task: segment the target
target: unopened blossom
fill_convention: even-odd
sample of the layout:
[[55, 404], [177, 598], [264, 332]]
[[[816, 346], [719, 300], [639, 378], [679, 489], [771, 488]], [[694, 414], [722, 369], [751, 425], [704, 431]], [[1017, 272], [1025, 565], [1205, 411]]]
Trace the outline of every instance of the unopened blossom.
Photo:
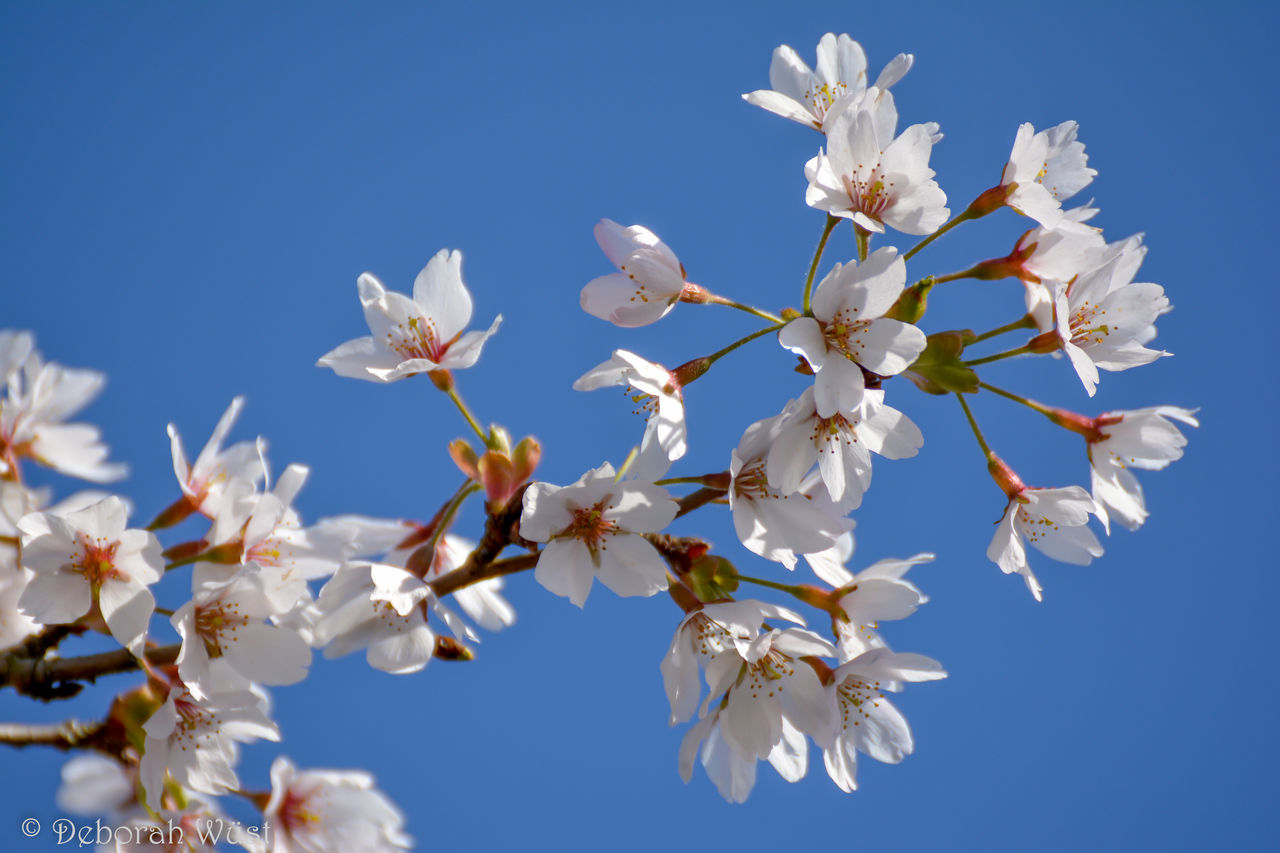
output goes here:
[[836, 668], [827, 689], [829, 698], [834, 707], [834, 728], [821, 744], [824, 748], [824, 762], [831, 778], [844, 792], [856, 790], [857, 754], [861, 752], [885, 763], [897, 763], [914, 750], [914, 742], [905, 717], [885, 697], [885, 692], [899, 692], [903, 683], [942, 679], [947, 675], [938, 662], [917, 654], [895, 653], [885, 648], [873, 648]]
[[616, 481], [613, 466], [606, 464], [587, 472], [571, 486], [559, 487], [537, 482], [526, 489], [520, 526], [521, 536], [532, 541], [546, 543], [539, 555], [534, 578], [550, 591], [583, 607], [595, 577], [620, 596], [648, 596], [667, 588], [667, 563], [642, 534], [658, 532], [673, 520], [679, 507], [664, 489], [644, 480], [628, 479]]
[[1055, 329], [1061, 349], [1067, 356], [1089, 395], [1094, 396], [1099, 378], [1098, 370], [1119, 371], [1150, 363], [1170, 353], [1145, 347], [1156, 335], [1155, 320], [1172, 309], [1161, 285], [1151, 283], [1132, 282], [1146, 249], [1126, 240], [1125, 249], [1100, 266], [1075, 278], [1067, 284], [1056, 284], [1054, 288]]
[[626, 350], [616, 350], [610, 359], [591, 369], [573, 384], [575, 390], [586, 391], [611, 386], [627, 386], [629, 396], [647, 416], [646, 428], [638, 454], [628, 471], [640, 480], [655, 480], [665, 475], [673, 461], [682, 457], [687, 449], [687, 433], [681, 387], [670, 371], [660, 365], [648, 361]]
[[787, 407], [767, 459], [766, 470], [770, 484], [786, 495], [798, 491], [804, 477], [816, 462], [823, 482], [831, 498], [844, 510], [856, 509], [871, 480], [871, 453], [877, 453], [891, 459], [907, 458], [916, 455], [924, 440], [917, 426], [901, 412], [883, 403], [884, 390], [866, 390], [858, 407], [826, 417], [817, 414], [814, 390], [812, 386]]
[[323, 356], [316, 365], [333, 369], [337, 375], [377, 382], [391, 382], [420, 373], [467, 368], [475, 364], [487, 339], [495, 333], [502, 319], [500, 314], [486, 331], [464, 332], [473, 317], [472, 298], [461, 277], [462, 254], [458, 251], [440, 250], [415, 278], [413, 298], [388, 290], [369, 272], [358, 279], [358, 293], [371, 336], [349, 341]]
[[1038, 602], [1042, 599], [1042, 587], [1029, 566], [1024, 539], [1051, 558], [1074, 565], [1086, 565], [1104, 552], [1097, 538], [1087, 526], [1088, 518], [1096, 509], [1094, 501], [1084, 489], [1078, 486], [1059, 488], [1033, 488], [1022, 486], [1012, 494], [995, 534], [987, 550], [987, 556], [1007, 574], [1016, 573], [1022, 575], [1029, 589]]
[[835, 216], [849, 219], [868, 232], [883, 233], [886, 226], [906, 234], [921, 235], [934, 233], [949, 217], [945, 194], [933, 179], [934, 172], [928, 165], [933, 144], [942, 138], [936, 123], [914, 124], [895, 137], [897, 118], [891, 98], [881, 98], [871, 89], [862, 107], [842, 110], [827, 128], [827, 148], [806, 164], [804, 172], [809, 183], [805, 203]]
[[925, 334], [916, 326], [883, 316], [902, 294], [906, 279], [905, 264], [893, 246], [878, 248], [862, 263], [837, 264], [818, 285], [811, 302], [813, 316], [802, 316], [792, 321], [779, 332], [779, 344], [804, 357], [815, 373], [814, 398], [817, 414], [825, 418], [854, 410], [861, 404], [865, 382], [863, 370], [883, 377], [898, 374], [911, 365], [928, 344]]
[[17, 602], [20, 610], [43, 624], [66, 624], [97, 610], [113, 637], [136, 655], [140, 655], [155, 602], [148, 585], [157, 582], [165, 568], [160, 545], [154, 534], [144, 530], [126, 530], [127, 510], [122, 499], [112, 496], [79, 510], [61, 516], [50, 512], [31, 513], [20, 520], [17, 525], [22, 537], [22, 566], [36, 573]]
[[[846, 34], [826, 33], [818, 42], [816, 67], [811, 70], [791, 46], [783, 45], [774, 50], [769, 73], [771, 90], [758, 90], [743, 95], [744, 100], [783, 117], [812, 127], [820, 131], [843, 109], [856, 109], [867, 93], [867, 59], [861, 45]], [[881, 71], [873, 86], [883, 92], [903, 77], [911, 67], [914, 58], [909, 54], [900, 54]]]
[[209, 794], [221, 794], [241, 787], [234, 768], [239, 756], [238, 744], [258, 739], [279, 740], [279, 728], [267, 717], [262, 697], [249, 691], [223, 693], [200, 701], [180, 684], [171, 688], [165, 703], [142, 725], [146, 736], [139, 772], [147, 806], [154, 810], [160, 809], [166, 772], [182, 787]]
[[767, 472], [767, 462], [770, 450], [778, 438], [783, 414], [750, 425], [731, 456], [728, 498], [737, 534], [745, 547], [764, 558], [782, 563], [789, 569], [794, 568], [797, 554], [817, 553], [830, 548], [839, 536], [852, 528], [853, 524], [830, 498], [820, 480], [812, 476], [801, 482], [798, 491], [786, 493], [770, 484]]
[[283, 755], [273, 762], [270, 773], [272, 785], [270, 798], [263, 810], [264, 823], [270, 826], [270, 832], [244, 845], [257, 853], [387, 853], [411, 849], [414, 840], [403, 831], [404, 815], [377, 787], [371, 775], [362, 771], [299, 770]]
[[1011, 154], [1002, 174], [1001, 186], [1009, 188], [1006, 204], [1020, 213], [1033, 219], [1045, 227], [1052, 227], [1062, 220], [1061, 202], [1072, 197], [1091, 182], [1098, 172], [1086, 166], [1087, 158], [1084, 152], [1084, 144], [1076, 140], [1078, 125], [1073, 121], [1066, 121], [1054, 127], [1037, 133], [1031, 123], [1023, 123], [1018, 129]]
[[[743, 754], [724, 737], [722, 709], [716, 708], [689, 729], [682, 741], [679, 753], [678, 765], [681, 778], [687, 783], [691, 780], [695, 760], [700, 759], [706, 773], [726, 802], [744, 803], [755, 785], [757, 757]], [[782, 736], [766, 757], [784, 779], [790, 782], [797, 781], [807, 773], [808, 743], [806, 735], [787, 719], [782, 717]]]
[[105, 383], [105, 376], [98, 371], [67, 368], [52, 362], [45, 363], [34, 349], [28, 333], [10, 334], [0, 344], [5, 349], [0, 356], [0, 367], [5, 373], [5, 392], [0, 398], [0, 476], [10, 478], [20, 459], [25, 457], [67, 475], [101, 483], [120, 479], [128, 473], [127, 465], [106, 462], [108, 450], [101, 442], [99, 428], [89, 424], [63, 422], [95, 399]]
[[805, 620], [792, 610], [758, 600], [742, 600], [706, 605], [687, 614], [678, 626], [669, 649], [660, 666], [671, 711], [671, 724], [687, 721], [696, 711], [701, 694], [699, 676], [700, 669], [707, 670], [712, 662], [723, 655], [730, 655], [736, 663], [745, 657], [765, 621], [782, 619], [803, 626]]
[[250, 681], [270, 685], [293, 684], [305, 677], [311, 657], [310, 648], [295, 631], [270, 624], [267, 620], [277, 612], [266, 591], [262, 570], [251, 562], [229, 580], [204, 583], [195, 588], [193, 598], [173, 613], [171, 623], [183, 641], [177, 664], [180, 677], [196, 697], [203, 698], [220, 691], [248, 689]]
[[640, 225], [624, 227], [609, 219], [603, 219], [595, 226], [594, 233], [600, 247], [619, 272], [595, 278], [583, 288], [580, 298], [581, 308], [591, 315], [625, 328], [648, 325], [664, 317], [680, 298], [686, 287], [686, 274], [683, 266], [671, 249], [650, 230]]
[[1173, 421], [1199, 426], [1194, 410], [1165, 405], [1127, 411], [1107, 412], [1095, 419], [1096, 433], [1088, 441], [1088, 452], [1091, 465], [1092, 493], [1097, 508], [1096, 513], [1109, 534], [1112, 516], [1129, 530], [1136, 530], [1148, 516], [1142, 488], [1130, 469], [1160, 470], [1181, 457], [1187, 440]]
[[222, 445], [244, 406], [244, 397], [235, 397], [221, 417], [210, 437], [193, 463], [189, 463], [176, 424], [168, 424], [174, 471], [180, 487], [191, 509], [212, 518], [216, 516], [224, 499], [236, 494], [248, 494], [266, 475], [262, 457], [262, 448], [258, 442], [242, 441], [224, 449]]
[[364, 648], [367, 662], [375, 668], [393, 674], [407, 674], [419, 671], [427, 665], [434, 654], [438, 632], [428, 624], [428, 610], [457, 634], [473, 638], [453, 613], [442, 606], [429, 586], [411, 573], [399, 567], [383, 564], [351, 563], [343, 566], [323, 587], [314, 606], [316, 613], [315, 638], [317, 644], [325, 647], [325, 658], [336, 658]]

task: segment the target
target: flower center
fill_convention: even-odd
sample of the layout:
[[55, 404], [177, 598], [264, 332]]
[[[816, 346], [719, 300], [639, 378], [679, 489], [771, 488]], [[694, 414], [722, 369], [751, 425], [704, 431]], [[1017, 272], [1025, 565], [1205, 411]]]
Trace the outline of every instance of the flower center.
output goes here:
[[196, 608], [195, 621], [196, 632], [200, 637], [210, 658], [218, 658], [223, 655], [225, 648], [237, 640], [236, 631], [250, 623], [250, 618], [239, 612], [239, 605], [233, 602], [219, 601], [208, 606]]
[[451, 341], [442, 341], [435, 323], [431, 318], [421, 316], [409, 318], [407, 325], [399, 324], [393, 329], [387, 332], [387, 346], [406, 359], [425, 359], [439, 363], [447, 351]]
[[82, 574], [90, 583], [94, 590], [100, 589], [103, 582], [110, 579], [128, 580], [127, 575], [115, 566], [114, 559], [119, 543], [115, 541], [109, 541], [102, 537], [91, 540], [82, 533], [81, 538], [82, 552], [77, 560], [73, 558], [72, 568]]
[[735, 496], [749, 500], [754, 500], [767, 498], [774, 499], [780, 496], [768, 485], [764, 458], [756, 457], [742, 467], [733, 481]]
[[854, 174], [843, 176], [844, 185], [852, 203], [851, 209], [865, 214], [871, 218], [879, 220], [880, 216], [893, 202], [892, 188], [896, 185], [894, 181], [887, 181], [880, 167], [876, 166], [865, 178], [859, 179], [858, 174], [862, 167], [860, 163]]
[[841, 352], [851, 361], [859, 362], [866, 348], [863, 338], [864, 333], [870, 328], [871, 321], [858, 318], [859, 309], [843, 308], [834, 314], [830, 321], [825, 322], [819, 321], [828, 348]]
[[879, 706], [879, 700], [884, 698], [878, 681], [868, 683], [855, 676], [848, 676], [836, 691], [839, 702], [842, 728], [847, 730], [850, 725], [859, 726], [862, 720], [870, 719], [871, 711]]
[[610, 508], [609, 497], [605, 497], [589, 508], [572, 508], [572, 519], [561, 535], [582, 541], [594, 555], [597, 551], [607, 548], [606, 542], [608, 537], [618, 532], [618, 523], [604, 517], [604, 512]]

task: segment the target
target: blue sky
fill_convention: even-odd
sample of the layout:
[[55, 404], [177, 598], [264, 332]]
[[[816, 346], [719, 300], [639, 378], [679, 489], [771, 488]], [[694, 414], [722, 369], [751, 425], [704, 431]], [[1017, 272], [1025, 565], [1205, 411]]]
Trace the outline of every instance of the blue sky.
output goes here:
[[[765, 87], [771, 49], [787, 42], [809, 61], [823, 32], [848, 32], [865, 45], [873, 71], [904, 50], [917, 64], [895, 91], [903, 124], [937, 120], [945, 135], [930, 161], [955, 211], [997, 181], [1018, 124], [1077, 120], [1098, 179], [1086, 190], [1110, 239], [1142, 231], [1150, 251], [1139, 279], [1163, 283], [1174, 305], [1155, 342], [1177, 357], [1105, 378], [1089, 401], [1065, 364], [1040, 360], [992, 365], [988, 380], [1087, 413], [1168, 403], [1202, 409], [1184, 460], [1143, 478], [1153, 516], [1140, 532], [1115, 531], [1103, 558], [1083, 569], [1032, 556], [1047, 595], [1039, 605], [983, 556], [1002, 504], [955, 404], [895, 386], [891, 400], [921, 425], [927, 444], [917, 460], [880, 464], [858, 518], [856, 566], [928, 549], [939, 559], [912, 572], [932, 602], [885, 633], [894, 648], [939, 658], [951, 678], [909, 688], [897, 703], [912, 723], [918, 751], [897, 767], [863, 761], [858, 793], [840, 794], [813, 755], [809, 778], [791, 786], [765, 769], [747, 806], [725, 805], [702, 773], [682, 784], [658, 669], [679, 615], [665, 600], [618, 599], [598, 586], [583, 612], [519, 575], [508, 585], [520, 622], [483, 640], [477, 660], [398, 678], [370, 671], [360, 657], [316, 664], [303, 685], [275, 690], [283, 751], [303, 766], [369, 768], [403, 810], [421, 848], [639, 850], [717, 845], [926, 849], [1247, 849], [1275, 845], [1275, 559], [1267, 532], [1277, 469], [1271, 433], [1277, 411], [1266, 318], [1277, 305], [1265, 261], [1275, 180], [1273, 5], [1091, 3], [829, 4], [803, 12], [768, 3], [603, 5], [541, 4], [6, 5], [0, 9], [0, 240], [7, 263], [0, 327], [31, 328], [49, 359], [106, 371], [109, 387], [87, 413], [134, 475], [119, 487], [147, 518], [175, 497], [164, 426], [172, 420], [197, 447], [233, 395], [249, 397], [237, 437], [267, 436], [276, 470], [295, 460], [313, 467], [299, 506], [307, 520], [345, 512], [428, 518], [459, 479], [443, 448], [467, 428], [425, 380], [377, 387], [312, 367], [323, 352], [364, 332], [354, 282], [366, 269], [400, 291], [439, 248], [462, 249], [479, 325], [501, 312], [506, 322], [459, 388], [482, 417], [543, 441], [542, 479], [563, 484], [635, 443], [641, 425], [616, 393], [575, 394], [571, 381], [620, 346], [671, 365], [711, 351], [755, 328], [747, 315], [687, 305], [645, 330], [618, 330], [579, 311], [578, 289], [610, 268], [590, 235], [600, 217], [650, 226], [678, 253], [694, 282], [773, 311], [794, 304], [823, 219], [804, 205], [803, 164], [820, 146], [818, 135], [741, 102], [740, 93]], [[804, 390], [790, 356], [765, 339], [728, 358], [688, 392], [692, 449], [673, 474], [723, 470], [742, 430]], [[1037, 485], [1084, 483], [1088, 473], [1078, 439], [982, 394], [973, 405], [996, 449]], [[9, 751], [0, 794], [0, 847], [46, 849], [7, 837], [22, 816], [52, 819], [59, 754]], [[1027, 225], [1007, 211], [944, 237], [913, 262], [912, 276], [948, 272], [1005, 252]], [[999, 326], [1022, 305], [1016, 283], [956, 282], [936, 296], [925, 329]], [[0, 696], [0, 720], [93, 718], [130, 679], [116, 676], [70, 704], [42, 707]], [[775, 571], [740, 548], [726, 519], [709, 513], [684, 529], [710, 537], [749, 574]], [[241, 779], [262, 788], [275, 747], [247, 748]], [[854, 253], [842, 228], [828, 260]], [[459, 532], [477, 533], [479, 512], [469, 507]]]

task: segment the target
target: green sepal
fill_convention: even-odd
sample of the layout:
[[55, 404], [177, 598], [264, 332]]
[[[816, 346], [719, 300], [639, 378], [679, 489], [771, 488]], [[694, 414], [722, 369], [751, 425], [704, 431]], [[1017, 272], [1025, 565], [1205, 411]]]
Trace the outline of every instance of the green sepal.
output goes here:
[[976, 372], [963, 364], [960, 358], [966, 346], [974, 341], [976, 336], [968, 329], [945, 331], [929, 335], [925, 349], [905, 374], [919, 389], [927, 393], [942, 395], [953, 393], [976, 393], [979, 387], [979, 378]]

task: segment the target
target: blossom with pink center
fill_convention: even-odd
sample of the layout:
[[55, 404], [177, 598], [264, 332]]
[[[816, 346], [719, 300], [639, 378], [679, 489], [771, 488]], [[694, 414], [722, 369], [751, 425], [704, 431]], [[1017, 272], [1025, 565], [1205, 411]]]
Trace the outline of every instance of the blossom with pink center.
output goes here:
[[139, 772], [148, 807], [154, 810], [160, 809], [166, 773], [182, 787], [208, 794], [221, 794], [241, 787], [234, 768], [239, 756], [238, 743], [261, 739], [276, 741], [280, 738], [278, 726], [267, 717], [262, 697], [248, 691], [223, 693], [202, 701], [180, 684], [171, 688], [165, 702], [142, 726], [146, 736]]
[[1075, 121], [1066, 121], [1054, 127], [1037, 133], [1031, 123], [1024, 123], [1018, 129], [1011, 154], [1002, 174], [1001, 186], [1010, 188], [1005, 203], [1018, 212], [1035, 220], [1045, 227], [1052, 227], [1062, 220], [1061, 202], [1072, 197], [1091, 182], [1097, 172], [1086, 165], [1088, 159], [1084, 152], [1084, 144], [1076, 140], [1078, 126]]
[[664, 489], [649, 482], [634, 479], [616, 480], [614, 467], [607, 463], [586, 473], [571, 486], [561, 487], [535, 482], [525, 491], [520, 531], [523, 538], [544, 543], [535, 571], [535, 579], [550, 591], [583, 607], [595, 577], [620, 596], [649, 596], [667, 588], [667, 564], [642, 534], [658, 532], [673, 520], [679, 506]]
[[329, 367], [341, 376], [377, 382], [391, 382], [420, 373], [467, 368], [475, 364], [487, 339], [495, 333], [502, 320], [498, 315], [487, 331], [463, 332], [472, 319], [472, 298], [461, 277], [462, 254], [458, 251], [440, 250], [415, 279], [413, 298], [387, 290], [373, 274], [365, 273], [358, 279], [358, 292], [371, 336], [348, 341], [319, 359], [316, 366]]
[[873, 87], [857, 109], [843, 109], [826, 128], [827, 148], [806, 164], [805, 174], [809, 184], [805, 199], [808, 205], [835, 216], [849, 219], [868, 232], [883, 233], [887, 226], [906, 234], [921, 235], [931, 234], [949, 219], [946, 196], [933, 178], [935, 172], [927, 166], [933, 144], [941, 139], [937, 123], [914, 124], [895, 137], [897, 115], [890, 96], [881, 97]]
[[1092, 494], [1096, 504], [1096, 513], [1109, 534], [1112, 516], [1128, 529], [1135, 530], [1144, 523], [1148, 515], [1143, 490], [1130, 469], [1161, 470], [1182, 456], [1187, 440], [1172, 421], [1178, 421], [1191, 426], [1199, 426], [1194, 410], [1165, 405], [1127, 411], [1106, 412], [1094, 419], [1096, 434], [1088, 438], [1088, 453], [1091, 466]]
[[600, 247], [619, 272], [595, 278], [583, 288], [580, 298], [581, 308], [591, 315], [625, 328], [644, 326], [657, 321], [667, 314], [681, 297], [686, 285], [686, 274], [683, 266], [670, 248], [651, 231], [640, 225], [624, 227], [609, 219], [603, 219], [595, 226], [594, 233]]
[[[792, 47], [783, 44], [774, 50], [769, 73], [771, 90], [757, 90], [742, 96], [747, 102], [786, 118], [822, 131], [842, 109], [856, 109], [867, 93], [867, 60], [861, 45], [846, 34], [826, 33], [818, 42], [816, 68], [811, 70]], [[882, 70], [874, 85], [875, 90], [884, 91], [903, 77], [911, 67], [914, 58], [909, 54], [900, 54]]]
[[924, 333], [913, 325], [883, 316], [901, 296], [906, 280], [905, 264], [894, 247], [881, 247], [861, 263], [838, 264], [822, 279], [812, 297], [812, 316], [802, 316], [792, 321], [779, 332], [779, 344], [804, 357], [815, 373], [814, 397], [817, 414], [824, 417], [858, 409], [865, 386], [864, 370], [883, 377], [898, 374], [911, 365], [928, 344]]
[[404, 816], [375, 786], [373, 776], [362, 771], [298, 770], [287, 758], [280, 756], [271, 765], [272, 789], [270, 799], [263, 810], [264, 820], [271, 828], [270, 834], [247, 845], [257, 853], [351, 853], [388, 853], [411, 849], [414, 840], [403, 832]]
[[1023, 576], [1028, 588], [1038, 602], [1042, 599], [1042, 587], [1029, 566], [1024, 540], [1053, 559], [1076, 565], [1088, 565], [1094, 558], [1102, 555], [1103, 549], [1097, 538], [1087, 526], [1089, 515], [1096, 512], [1096, 505], [1087, 492], [1079, 486], [1060, 488], [1034, 488], [1022, 486], [1015, 487], [986, 555], [1007, 574], [1016, 573]]
[[[232, 495], [250, 492], [266, 475], [261, 442], [242, 441], [223, 450], [222, 444], [244, 406], [244, 397], [235, 397], [221, 417], [207, 442], [193, 463], [189, 463], [176, 424], [168, 424], [174, 472], [191, 509], [214, 519], [229, 491]], [[242, 484], [239, 489], [232, 485], [238, 482]]]
[[97, 610], [113, 637], [135, 654], [140, 654], [155, 604], [149, 585], [158, 581], [165, 567], [160, 544], [152, 532], [126, 529], [127, 508], [120, 498], [111, 496], [79, 510], [60, 515], [48, 511], [26, 514], [17, 524], [22, 538], [22, 565], [35, 574], [17, 601], [19, 609], [42, 624], [66, 624]]

